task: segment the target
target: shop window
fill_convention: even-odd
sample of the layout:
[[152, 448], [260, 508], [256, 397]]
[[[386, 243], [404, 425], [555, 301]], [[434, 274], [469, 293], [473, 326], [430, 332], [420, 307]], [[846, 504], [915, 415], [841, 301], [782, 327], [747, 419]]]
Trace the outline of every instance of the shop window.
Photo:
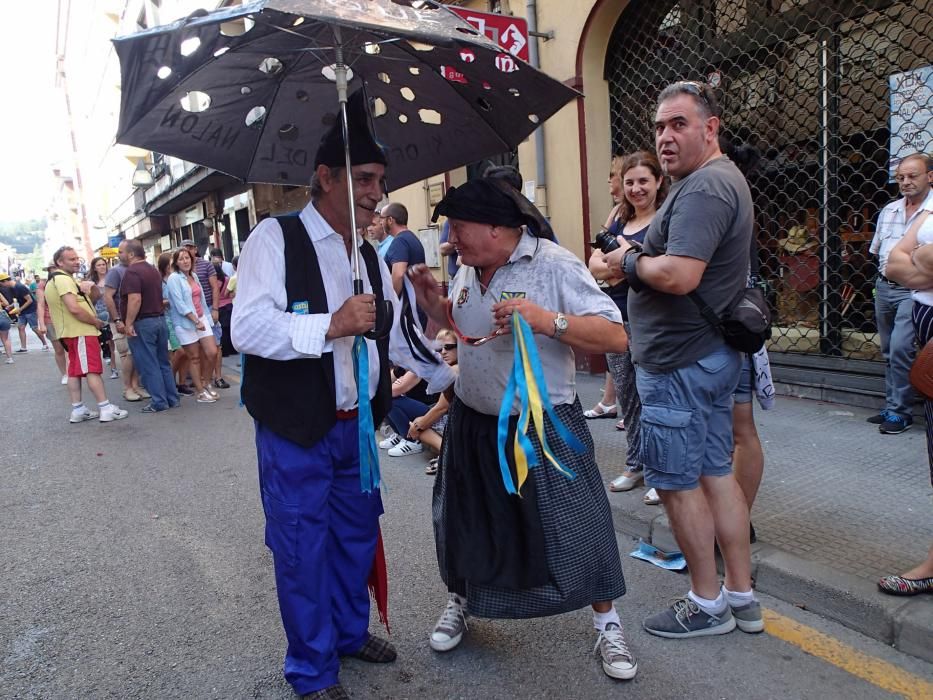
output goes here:
[[620, 16], [610, 41], [603, 74], [608, 82], [612, 147], [614, 154], [654, 148], [652, 126], [658, 93], [667, 84], [682, 79], [703, 81], [712, 85], [723, 108], [722, 132], [730, 144], [753, 156], [747, 175], [756, 210], [755, 234], [760, 254], [758, 259], [776, 322], [771, 351], [853, 359], [881, 360], [871, 299], [877, 268], [869, 249], [879, 209], [899, 195], [891, 171], [901, 157], [915, 151], [933, 152], [933, 0], [906, 2], [798, 0], [659, 0], [629, 4]]

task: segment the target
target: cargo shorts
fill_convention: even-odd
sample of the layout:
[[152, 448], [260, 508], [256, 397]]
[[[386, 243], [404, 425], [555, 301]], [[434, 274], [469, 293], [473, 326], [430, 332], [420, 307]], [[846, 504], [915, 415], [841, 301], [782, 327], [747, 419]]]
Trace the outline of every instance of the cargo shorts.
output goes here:
[[636, 382], [642, 405], [641, 418], [641, 456], [645, 469], [645, 482], [650, 487], [665, 490], [689, 490], [697, 488], [701, 476], [723, 476], [731, 473], [733, 444], [732, 421], [733, 395], [737, 387], [742, 358], [738, 351], [724, 345], [706, 356], [684, 367], [665, 372], [650, 371], [641, 366], [636, 366]]

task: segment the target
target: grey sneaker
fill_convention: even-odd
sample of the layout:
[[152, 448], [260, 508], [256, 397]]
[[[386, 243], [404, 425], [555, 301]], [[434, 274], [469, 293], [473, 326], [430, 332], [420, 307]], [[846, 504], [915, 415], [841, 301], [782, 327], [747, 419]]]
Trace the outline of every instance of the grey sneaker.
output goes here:
[[637, 662], [634, 656], [627, 646], [621, 626], [616, 623], [612, 622], [607, 624], [604, 630], [599, 633], [594, 651], [598, 650], [601, 657], [603, 670], [609, 677], [626, 680], [634, 678], [637, 672]]
[[668, 638], [687, 638], [727, 634], [736, 628], [736, 622], [728, 605], [723, 613], [717, 616], [706, 613], [691, 599], [686, 596], [674, 601], [671, 608], [645, 619], [643, 625], [645, 630], [652, 635]]
[[764, 625], [760, 601], [754, 600], [749, 603], [741, 606], [730, 606], [737, 627], [742, 631], [748, 633], [761, 633], [764, 629]]
[[451, 593], [444, 611], [438, 620], [428, 642], [433, 650], [442, 652], [452, 650], [461, 642], [464, 631], [468, 629], [466, 619], [465, 600], [456, 594]]

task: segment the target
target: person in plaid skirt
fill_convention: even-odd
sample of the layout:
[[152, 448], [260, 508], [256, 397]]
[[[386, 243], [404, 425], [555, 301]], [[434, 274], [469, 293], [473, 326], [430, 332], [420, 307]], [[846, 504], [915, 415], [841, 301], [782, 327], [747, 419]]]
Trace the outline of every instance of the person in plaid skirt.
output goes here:
[[[591, 353], [623, 352], [628, 343], [617, 306], [600, 290], [582, 262], [555, 243], [539, 212], [509, 184], [483, 177], [449, 191], [434, 213], [448, 217], [451, 242], [463, 263], [451, 287], [449, 302], [438, 295], [432, 274], [422, 265], [409, 272], [421, 307], [438, 323], [452, 328], [459, 338], [459, 375], [449, 413], [433, 494], [433, 517], [440, 574], [448, 587], [448, 600], [428, 642], [435, 651], [444, 652], [457, 648], [467, 628], [466, 616], [518, 619], [554, 615], [592, 605], [601, 668], [612, 678], [631, 679], [638, 665], [627, 645], [613, 600], [625, 594], [625, 584], [608, 502], [575, 386], [574, 346]], [[521, 315], [533, 331], [548, 396], [558, 418], [584, 447], [578, 454], [563, 442], [551, 421], [545, 417], [544, 434], [558, 461], [576, 474], [570, 479], [544, 460], [538, 437], [530, 436], [541, 465], [531, 470], [518, 496], [507, 492], [500, 469], [498, 445], [505, 440], [509, 465], [515, 479], [513, 443], [520, 403], [512, 405], [507, 435], [499, 435], [498, 414], [505, 397], [514, 357], [510, 328], [514, 311]]]

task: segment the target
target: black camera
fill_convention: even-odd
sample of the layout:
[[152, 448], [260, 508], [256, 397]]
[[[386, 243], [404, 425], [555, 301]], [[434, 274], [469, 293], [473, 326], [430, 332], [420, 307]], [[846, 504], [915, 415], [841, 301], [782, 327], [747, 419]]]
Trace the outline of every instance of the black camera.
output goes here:
[[603, 227], [596, 235], [592, 245], [600, 249], [605, 254], [612, 252], [620, 247], [615, 235], [614, 235]]

